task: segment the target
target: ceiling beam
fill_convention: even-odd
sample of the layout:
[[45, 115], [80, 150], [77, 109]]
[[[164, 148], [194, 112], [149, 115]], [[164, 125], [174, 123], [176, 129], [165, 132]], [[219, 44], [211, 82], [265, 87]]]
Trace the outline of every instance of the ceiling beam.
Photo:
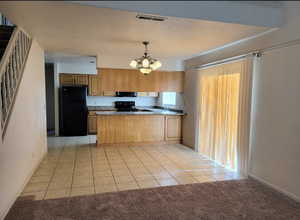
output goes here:
[[70, 1], [73, 3], [77, 3], [92, 6], [120, 10], [164, 16], [187, 18], [205, 20], [216, 21], [228, 23], [233, 23], [258, 26], [273, 27], [280, 27], [283, 22], [283, 9], [280, 5], [271, 3], [267, 4], [228, 1]]

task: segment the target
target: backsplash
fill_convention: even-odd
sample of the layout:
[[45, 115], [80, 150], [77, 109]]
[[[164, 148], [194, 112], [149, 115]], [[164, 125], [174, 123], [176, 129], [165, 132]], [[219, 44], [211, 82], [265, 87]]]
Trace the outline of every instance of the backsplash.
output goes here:
[[184, 94], [182, 93], [176, 93], [176, 105], [164, 105], [162, 102], [162, 97], [160, 94], [156, 101], [156, 105], [164, 108], [180, 110], [184, 110]]
[[118, 97], [100, 96], [87, 96], [87, 105], [90, 106], [114, 106], [114, 102], [117, 101], [135, 101], [137, 107], [138, 106], [155, 106], [157, 103], [157, 98], [155, 97]]

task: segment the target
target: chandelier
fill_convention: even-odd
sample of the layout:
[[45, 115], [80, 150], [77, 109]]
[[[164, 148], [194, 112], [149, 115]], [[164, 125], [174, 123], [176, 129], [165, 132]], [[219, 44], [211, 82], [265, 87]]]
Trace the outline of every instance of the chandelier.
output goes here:
[[130, 64], [131, 67], [134, 68], [139, 69], [139, 71], [145, 75], [148, 75], [150, 72], [155, 70], [161, 67], [162, 66], [161, 62], [155, 59], [151, 58], [149, 54], [148, 53], [148, 49], [147, 47], [149, 43], [148, 41], [144, 41], [143, 43], [145, 47], [145, 51], [143, 56], [137, 59], [132, 60]]

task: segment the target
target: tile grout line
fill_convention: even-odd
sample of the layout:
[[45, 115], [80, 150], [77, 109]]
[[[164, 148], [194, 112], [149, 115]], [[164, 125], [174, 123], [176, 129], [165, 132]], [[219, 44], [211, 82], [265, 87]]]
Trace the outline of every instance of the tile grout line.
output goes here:
[[[145, 166], [144, 162], [140, 159], [136, 152], [130, 148], [131, 151], [135, 154], [138, 159], [143, 165], [144, 167], [150, 174], [155, 180], [160, 187], [161, 185], [159, 182], [152, 173], [151, 170], [148, 169], [147, 166]], [[146, 153], [144, 149], [142, 147], [142, 151], [145, 153]]]
[[72, 197], [71, 196], [73, 185], [75, 173], [75, 168], [77, 164], [77, 160], [78, 152], [79, 149], [76, 145], [75, 148], [75, 154], [74, 163], [72, 175], [72, 179], [70, 188], [68, 197]]
[[[158, 153], [159, 152], [168, 158], [177, 165], [179, 163], [176, 163], [172, 157], [170, 157], [167, 155], [162, 151], [158, 149]], [[192, 175], [190, 174], [193, 179], [197, 180], [198, 183], [200, 181]], [[214, 166], [217, 166], [217, 168], [221, 167], [217, 165], [218, 164], [213, 163]], [[204, 175], [200, 175], [205, 178], [210, 178], [208, 177], [207, 176], [203, 174]], [[213, 177], [212, 179], [215, 181], [217, 181], [216, 178]], [[183, 169], [182, 166], [179, 165], [179, 167]], [[202, 160], [204, 160], [200, 158], [200, 157], [198, 158]], [[182, 153], [181, 151], [180, 153]]]
[[92, 172], [93, 184], [94, 194], [96, 194], [95, 177], [94, 176], [94, 165], [93, 161], [94, 161], [91, 147], [90, 138], [89, 140], [89, 148], [91, 160]]
[[[167, 160], [169, 160], [181, 169], [184, 170], [182, 167], [183, 166], [178, 165], [178, 163], [177, 163], [171, 158], [158, 148], [158, 149], [155, 150], [169, 159]], [[174, 179], [175, 177], [176, 183], [177, 181], [180, 185], [181, 183], [177, 179], [172, 173], [168, 172]], [[192, 179], [196, 180], [198, 183], [198, 180], [191, 175], [189, 174], [190, 175]], [[169, 169], [167, 169], [160, 163], [167, 171]]]
[[[161, 165], [161, 164], [158, 160], [156, 160], [146, 149], [145, 151], [153, 160], [158, 162], [159, 165], [160, 163], [160, 167], [161, 166], [166, 170], [169, 175], [173, 177], [173, 175], [169, 173], [167, 169], [165, 169], [165, 167]], [[154, 177], [157, 181], [157, 183], [158, 181], [160, 185], [161, 185], [158, 178], [154, 176]], [[175, 181], [178, 185], [178, 183], [175, 178]]]
[[114, 174], [112, 170], [111, 164], [109, 159], [107, 155], [106, 148], [107, 147], [103, 147], [105, 156], [108, 162], [110, 170], [111, 171], [115, 186], [115, 187], [117, 190], [118, 191], [119, 191], [117, 185]]
[[121, 153], [120, 152], [119, 148], [118, 151], [122, 159], [125, 164], [131, 175], [135, 181], [135, 183], [136, 183], [138, 187], [140, 187], [137, 180], [136, 179], [132, 173], [129, 167], [128, 166], [128, 165], [124, 159]]
[[[60, 150], [59, 157], [59, 159], [57, 159], [56, 164], [50, 179], [47, 186], [45, 193], [42, 200], [45, 200], [46, 198], [47, 193], [48, 195], [49, 187], [54, 177], [56, 169], [57, 169], [58, 165], [58, 163], [60, 159], [62, 152], [62, 150]], [[64, 149], [64, 146], [63, 147]]]

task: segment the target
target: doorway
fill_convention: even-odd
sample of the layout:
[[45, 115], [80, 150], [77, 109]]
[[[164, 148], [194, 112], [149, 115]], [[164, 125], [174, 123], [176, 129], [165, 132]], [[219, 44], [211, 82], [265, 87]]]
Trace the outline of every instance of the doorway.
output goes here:
[[238, 63], [226, 64], [200, 70], [200, 104], [199, 141], [199, 152], [209, 158], [225, 167], [233, 170], [237, 170], [237, 159], [238, 127], [239, 101], [240, 87], [240, 78], [242, 70], [242, 62], [236, 62]]
[[45, 80], [46, 86], [45, 84], [46, 92], [46, 108], [47, 128], [47, 135], [50, 136], [54, 136], [55, 134], [55, 110], [54, 91], [54, 64], [52, 63], [46, 63], [45, 66]]

